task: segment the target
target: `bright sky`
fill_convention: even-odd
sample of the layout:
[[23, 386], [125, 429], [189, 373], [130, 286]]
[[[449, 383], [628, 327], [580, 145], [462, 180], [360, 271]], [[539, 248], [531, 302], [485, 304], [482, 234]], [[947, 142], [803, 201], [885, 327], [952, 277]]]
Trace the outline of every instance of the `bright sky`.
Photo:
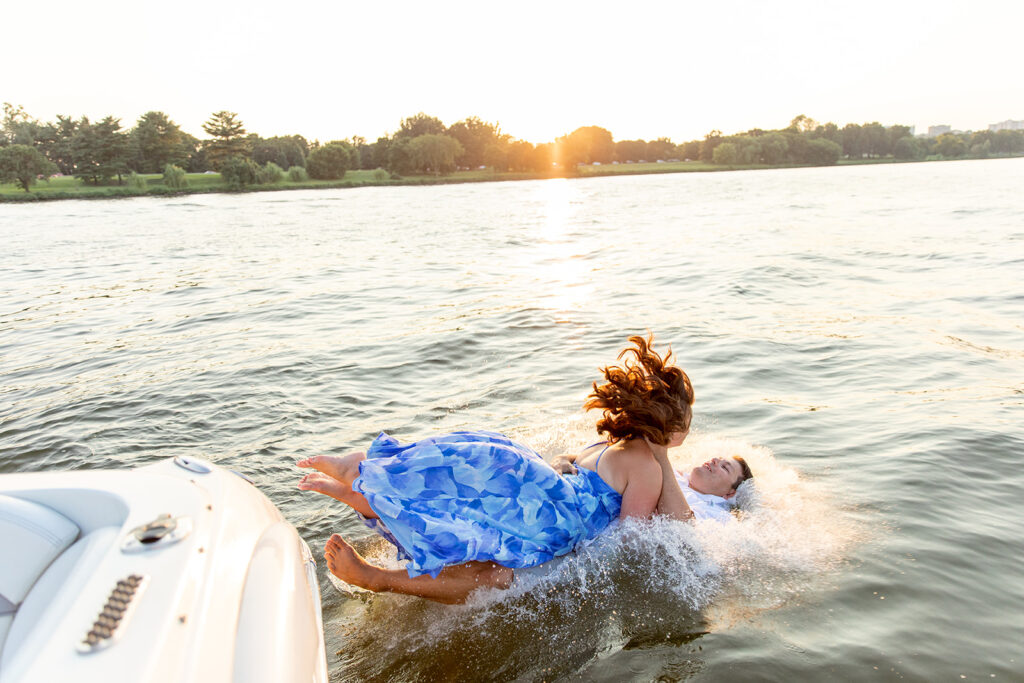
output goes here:
[[801, 113], [820, 121], [916, 125], [918, 134], [936, 123], [973, 131], [1006, 119], [1024, 119], [1019, 27], [1024, 23], [1024, 3], [1014, 0], [961, 2], [898, 0], [834, 3], [750, 0], [665, 1], [424, 2], [311, 0], [230, 2], [225, 0], [112, 1], [48, 0], [42, 3], [7, 2], [4, 6], [0, 100], [23, 105], [36, 119], [51, 120], [59, 113], [96, 119], [112, 114], [128, 129], [146, 110], [164, 111], [186, 131], [203, 138], [201, 125], [214, 110], [236, 111], [248, 129], [265, 137], [297, 133], [320, 141], [360, 135], [371, 141], [398, 128], [401, 118], [423, 111], [449, 124], [475, 114], [517, 138], [543, 143], [583, 125], [602, 125], [620, 139], [668, 137], [677, 142], [698, 138], [715, 128], [729, 134], [755, 127], [779, 128]]

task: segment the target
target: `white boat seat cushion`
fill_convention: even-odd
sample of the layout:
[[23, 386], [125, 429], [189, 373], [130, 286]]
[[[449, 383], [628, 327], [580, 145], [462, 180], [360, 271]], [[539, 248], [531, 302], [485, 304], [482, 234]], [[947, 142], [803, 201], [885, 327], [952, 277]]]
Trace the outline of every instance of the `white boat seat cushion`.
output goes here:
[[0, 546], [3, 550], [4, 559], [0, 572], [0, 609], [9, 614], [23, 601], [33, 585], [46, 569], [78, 536], [79, 528], [71, 521], [51, 508], [34, 502], [6, 495], [0, 494]]
[[5, 641], [9, 630], [13, 621], [14, 613], [4, 614], [0, 615], [0, 649]]
[[84, 536], [58, 558], [39, 579], [17, 613], [8, 631], [6, 641], [0, 647], [0, 668], [5, 680], [23, 680], [18, 672], [29, 666], [48, 644], [47, 635], [53, 632], [65, 616], [69, 605], [78, 597], [98, 566], [117, 543], [119, 527], [106, 527], [95, 530]]

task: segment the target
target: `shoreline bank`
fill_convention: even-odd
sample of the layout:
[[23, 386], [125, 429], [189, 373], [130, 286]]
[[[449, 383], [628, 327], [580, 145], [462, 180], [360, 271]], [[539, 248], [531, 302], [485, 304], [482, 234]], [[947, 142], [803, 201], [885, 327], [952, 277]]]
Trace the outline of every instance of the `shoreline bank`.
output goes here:
[[[226, 187], [217, 173], [187, 173], [188, 187], [175, 189], [163, 185], [161, 174], [141, 174], [147, 183], [146, 189], [124, 185], [90, 186], [73, 177], [57, 177], [34, 186], [30, 193], [12, 184], [0, 185], [0, 203], [16, 203], [81, 199], [114, 199], [155, 196], [160, 197], [215, 193], [237, 194], [241, 193], [315, 189], [331, 189], [382, 186], [416, 186], [551, 179], [556, 178], [573, 179], [638, 175], [681, 173], [695, 173], [803, 168], [818, 168], [808, 164], [767, 165], [763, 164], [719, 165], [701, 161], [683, 161], [579, 166], [577, 174], [522, 172], [497, 172], [489, 170], [460, 171], [444, 176], [423, 175], [377, 178], [373, 170], [348, 171], [344, 178], [336, 180], [290, 182], [286, 180], [272, 184], [256, 184], [239, 188]], [[965, 159], [899, 160], [892, 158], [841, 160], [834, 166], [847, 166], [904, 163], [928, 163], [932, 161], [961, 161]], [[1000, 156], [987, 159], [1018, 158], [1014, 156]]]

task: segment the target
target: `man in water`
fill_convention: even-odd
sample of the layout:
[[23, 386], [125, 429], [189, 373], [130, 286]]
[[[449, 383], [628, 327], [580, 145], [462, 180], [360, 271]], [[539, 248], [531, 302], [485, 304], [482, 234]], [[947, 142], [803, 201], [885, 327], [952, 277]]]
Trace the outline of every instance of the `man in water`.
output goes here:
[[[740, 484], [753, 477], [750, 467], [741, 456], [735, 455], [730, 458], [714, 458], [685, 472], [667, 467], [667, 458], [660, 461], [667, 474], [675, 478], [681, 489], [688, 515], [683, 515], [681, 519], [714, 519], [721, 522], [731, 518], [731, 511], [735, 504], [735, 496]], [[558, 455], [551, 462], [553, 469], [563, 474], [576, 472], [575, 462], [577, 455]], [[659, 514], [670, 508], [663, 499], [674, 495], [674, 487], [663, 487], [662, 496], [658, 506]]]

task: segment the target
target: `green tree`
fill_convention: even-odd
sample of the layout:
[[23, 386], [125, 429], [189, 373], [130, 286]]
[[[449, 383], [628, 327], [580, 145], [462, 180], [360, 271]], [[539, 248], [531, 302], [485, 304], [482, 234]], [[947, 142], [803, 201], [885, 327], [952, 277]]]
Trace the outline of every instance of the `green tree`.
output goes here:
[[536, 151], [534, 145], [527, 141], [517, 140], [509, 143], [507, 155], [509, 169], [517, 171], [522, 171], [537, 170]]
[[96, 142], [96, 136], [93, 125], [85, 115], [78, 122], [71, 145], [75, 177], [92, 184], [99, 184], [102, 178], [99, 173], [99, 163], [97, 159], [98, 146]]
[[991, 140], [985, 140], [982, 142], [971, 144], [970, 151], [971, 156], [978, 158], [987, 158], [991, 153]]
[[21, 186], [26, 192], [30, 192], [31, 185], [35, 183], [39, 175], [45, 178], [58, 172], [57, 166], [45, 158], [43, 154], [31, 146], [19, 144], [14, 144], [0, 148], [0, 182], [14, 182]]
[[946, 158], [955, 158], [964, 156], [967, 152], [967, 147], [963, 140], [958, 136], [950, 133], [946, 133], [936, 138], [934, 152]]
[[716, 146], [713, 152], [713, 163], [725, 165], [734, 165], [738, 163], [738, 148], [736, 144], [732, 142], [723, 142]]
[[752, 136], [749, 132], [745, 134], [721, 138], [712, 153], [711, 163], [729, 165], [745, 165], [762, 163], [761, 136]]
[[811, 159], [812, 154], [810, 144], [812, 140], [809, 134], [793, 132], [791, 128], [786, 130], [766, 136], [768, 140], [774, 140], [773, 135], [779, 135], [784, 139], [786, 144], [784, 154], [782, 154], [782, 161], [776, 163], [805, 164], [814, 163]]
[[142, 115], [130, 133], [130, 137], [135, 154], [135, 169], [142, 173], [159, 173], [166, 165], [184, 166], [187, 162], [189, 153], [183, 133], [177, 124], [172, 121], [164, 112], [151, 111]]
[[662, 137], [646, 143], [646, 160], [666, 160], [670, 158], [674, 155], [676, 147], [668, 138]]
[[220, 172], [222, 180], [229, 188], [238, 190], [258, 182], [259, 168], [251, 159], [241, 156], [234, 156], [226, 159], [222, 162]]
[[577, 165], [594, 162], [609, 163], [615, 158], [615, 146], [611, 132], [598, 126], [585, 126], [577, 129], [567, 135], [559, 137], [555, 143], [555, 152], [557, 160], [567, 173], [575, 173]]
[[351, 159], [348, 149], [344, 145], [333, 143], [314, 149], [306, 160], [306, 168], [310, 176], [315, 179], [339, 179], [343, 177], [348, 169]]
[[802, 133], [808, 133], [815, 130], [818, 126], [817, 122], [813, 119], [802, 114], [795, 116], [791, 121], [789, 127], [793, 132]]
[[212, 137], [205, 145], [209, 162], [214, 170], [219, 170], [221, 164], [227, 159], [231, 157], [247, 155], [246, 131], [243, 124], [238, 118], [237, 113], [222, 110], [213, 114], [203, 125], [203, 130]]
[[895, 144], [901, 139], [908, 136], [912, 137], [910, 131], [910, 127], [905, 125], [894, 125], [887, 128], [886, 130], [889, 140], [889, 149], [890, 153], [895, 154]]
[[413, 172], [414, 168], [414, 163], [410, 147], [411, 140], [408, 138], [396, 138], [389, 141], [387, 147], [385, 168], [392, 173], [397, 174], [407, 174]]
[[679, 153], [681, 158], [685, 160], [696, 160], [701, 158], [702, 141], [698, 140], [693, 140], [679, 144], [680, 151]]
[[399, 131], [395, 132], [394, 139], [410, 139], [428, 134], [445, 134], [446, 128], [440, 119], [428, 115], [422, 112], [420, 112], [412, 116], [406, 118], [401, 122]]
[[[762, 163], [762, 159], [763, 153], [761, 141], [763, 132], [755, 136], [735, 137], [729, 139], [729, 141], [736, 146], [736, 163], [741, 164], [757, 164]], [[716, 146], [715, 151], [719, 149]]]
[[804, 162], [820, 166], [835, 165], [842, 154], [842, 149], [840, 145], [828, 139], [820, 138], [808, 140]]
[[488, 145], [484, 151], [482, 160], [484, 165], [498, 171], [508, 170], [509, 166], [509, 147], [507, 143], [503, 141], [495, 141]]
[[3, 105], [3, 117], [0, 123], [0, 146], [13, 145], [22, 145], [33, 146], [35, 142], [35, 132], [39, 125], [37, 121], [29, 115], [21, 105], [16, 106], [6, 101]]
[[366, 139], [359, 136], [353, 136], [352, 141], [353, 146], [359, 155], [360, 163], [359, 168], [367, 170], [372, 170], [382, 166], [384, 164], [378, 163], [377, 156], [377, 147], [376, 143], [367, 143]]
[[260, 168], [258, 174], [258, 182], [261, 184], [276, 184], [283, 180], [285, 173], [283, 169], [273, 162], [268, 162]]
[[183, 133], [183, 148], [187, 154], [188, 161], [184, 167], [189, 173], [200, 173], [211, 170], [206, 148], [201, 140], [187, 133]]
[[709, 162], [713, 161], [713, 152], [715, 147], [723, 141], [721, 131], [717, 130], [713, 130], [706, 135], [704, 140], [700, 145], [699, 158], [703, 161]]
[[647, 142], [638, 138], [637, 140], [622, 140], [615, 143], [615, 159], [621, 162], [634, 162], [642, 159], [646, 159], [647, 149]]
[[282, 146], [276, 141], [272, 139], [258, 139], [253, 144], [251, 150], [251, 157], [255, 163], [262, 165], [268, 163], [274, 163], [280, 166], [289, 166], [287, 158]]
[[[289, 163], [296, 165], [300, 165], [304, 164], [305, 159], [310, 150], [310, 144], [302, 135], [294, 134], [285, 138], [295, 143], [295, 147], [291, 148], [287, 147], [285, 148], [288, 153]], [[295, 155], [295, 151], [301, 153], [301, 158]]]
[[920, 143], [911, 136], [907, 135], [897, 140], [893, 147], [893, 154], [896, 159], [905, 160], [918, 160], [924, 158], [924, 150]]
[[417, 170], [433, 173], [435, 176], [450, 173], [455, 170], [455, 160], [464, 151], [461, 145], [456, 139], [446, 135], [434, 134], [426, 134], [412, 139], [409, 143], [409, 151], [413, 164]]
[[761, 149], [761, 161], [766, 164], [771, 165], [777, 165], [786, 163], [790, 160], [789, 153], [789, 142], [786, 136], [780, 133], [771, 133], [760, 138], [759, 142]]
[[41, 129], [40, 136], [36, 141], [36, 147], [52, 162], [56, 164], [60, 172], [65, 175], [72, 175], [75, 171], [73, 152], [73, 140], [78, 128], [78, 122], [69, 116], [57, 115], [57, 122], [45, 124]]
[[533, 170], [547, 174], [551, 173], [554, 165], [556, 152], [554, 143], [542, 143], [534, 146], [532, 157]]
[[257, 139], [252, 146], [252, 159], [258, 164], [264, 164], [272, 162], [283, 168], [305, 165], [306, 145], [304, 138], [297, 136], [275, 137], [264, 139]]
[[972, 148], [976, 145], [983, 145], [987, 142], [991, 143], [994, 136], [993, 131], [986, 130], [982, 131], [971, 132], [969, 139], [965, 140]]
[[166, 186], [173, 189], [181, 189], [187, 186], [187, 180], [185, 170], [175, 165], [167, 164], [163, 171], [163, 181]]
[[865, 147], [862, 134], [861, 125], [851, 123], [844, 126], [842, 130], [842, 140], [841, 144], [845, 155], [851, 159], [864, 157]]
[[116, 119], [111, 116], [107, 116], [96, 125], [98, 142], [100, 149], [100, 159], [102, 167], [104, 173], [117, 176], [119, 185], [123, 183], [122, 175], [128, 172], [129, 168], [130, 146], [127, 133], [121, 130], [120, 119]]
[[359, 169], [361, 162], [359, 151], [353, 143], [347, 140], [334, 140], [327, 144], [332, 145], [339, 145], [345, 148], [349, 156], [347, 169]]
[[827, 124], [817, 126], [812, 134], [812, 138], [823, 138], [831, 141], [841, 146], [842, 148], [842, 133], [836, 124], [831, 122], [825, 123]]
[[992, 138], [992, 152], [998, 154], [1017, 154], [1024, 151], [1024, 130], [1001, 130], [995, 132]]
[[148, 180], [142, 175], [137, 173], [133, 170], [129, 170], [127, 176], [126, 185], [130, 188], [138, 191], [141, 193], [145, 193], [148, 188]]
[[361, 160], [365, 168], [381, 168], [390, 169], [389, 162], [389, 150], [393, 140], [386, 136], [380, 136], [376, 142], [366, 146], [370, 153], [368, 155], [364, 149], [361, 156]]
[[891, 144], [886, 129], [878, 122], [865, 123], [861, 128], [861, 136], [863, 147], [863, 151], [871, 157], [882, 157], [891, 153]]
[[122, 184], [122, 175], [127, 172], [130, 147], [127, 135], [120, 128], [120, 120], [109, 116], [92, 125], [86, 117], [82, 117], [72, 142], [72, 153], [75, 164], [75, 176], [88, 183], [97, 184], [108, 182], [112, 176], [118, 176], [118, 184]]
[[488, 156], [499, 159], [506, 155], [509, 136], [502, 134], [498, 125], [483, 121], [477, 117], [470, 117], [453, 124], [448, 128], [446, 134], [459, 141], [464, 150], [459, 160], [462, 165], [473, 168], [483, 165], [493, 165], [488, 160]]

